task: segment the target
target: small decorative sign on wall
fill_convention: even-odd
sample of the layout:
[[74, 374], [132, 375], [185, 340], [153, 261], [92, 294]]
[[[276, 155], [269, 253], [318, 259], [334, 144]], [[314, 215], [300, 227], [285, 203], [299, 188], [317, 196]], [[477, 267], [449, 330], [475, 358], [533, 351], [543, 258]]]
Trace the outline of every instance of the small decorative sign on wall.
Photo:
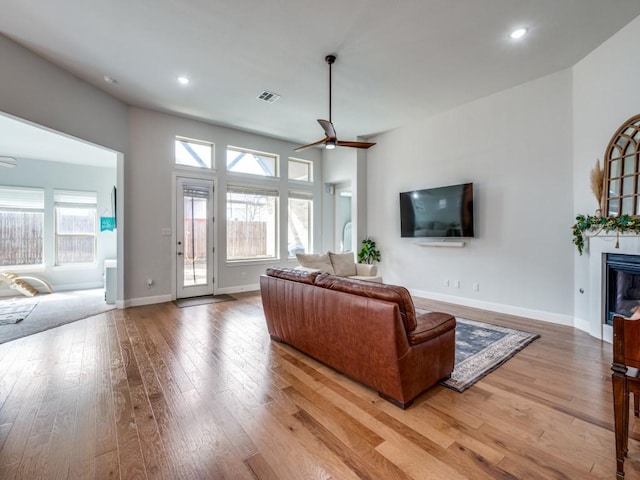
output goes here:
[[111, 216], [101, 216], [100, 219], [100, 231], [112, 231], [115, 229], [116, 225], [116, 221], [115, 217]]

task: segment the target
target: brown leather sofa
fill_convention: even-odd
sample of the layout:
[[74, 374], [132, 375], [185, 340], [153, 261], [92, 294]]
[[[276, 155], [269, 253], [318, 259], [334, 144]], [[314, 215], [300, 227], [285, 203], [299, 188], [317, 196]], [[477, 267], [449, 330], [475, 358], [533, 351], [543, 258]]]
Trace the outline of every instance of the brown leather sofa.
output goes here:
[[262, 301], [268, 329], [272, 339], [289, 345], [378, 391], [380, 396], [403, 408], [407, 408], [417, 396], [442, 379], [449, 377], [454, 367], [456, 322], [453, 316], [444, 313], [432, 312], [416, 316], [410, 293], [403, 287], [345, 278], [318, 272], [309, 272], [280, 268], [269, 268], [260, 279]]

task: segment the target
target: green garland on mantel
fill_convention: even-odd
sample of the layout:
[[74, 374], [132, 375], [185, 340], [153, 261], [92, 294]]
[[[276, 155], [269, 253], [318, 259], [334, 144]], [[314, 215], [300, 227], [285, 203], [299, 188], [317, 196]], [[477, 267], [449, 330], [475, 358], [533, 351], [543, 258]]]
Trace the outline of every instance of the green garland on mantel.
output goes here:
[[[580, 255], [582, 255], [584, 250], [584, 238], [585, 232], [597, 230], [595, 236], [603, 231], [607, 233], [615, 231], [617, 236], [621, 233], [630, 233], [640, 234], [640, 219], [629, 215], [611, 216], [606, 217], [597, 215], [583, 215], [581, 214], [576, 217], [576, 223], [572, 226], [573, 232], [573, 242], [576, 246]], [[615, 248], [619, 247], [618, 240]]]

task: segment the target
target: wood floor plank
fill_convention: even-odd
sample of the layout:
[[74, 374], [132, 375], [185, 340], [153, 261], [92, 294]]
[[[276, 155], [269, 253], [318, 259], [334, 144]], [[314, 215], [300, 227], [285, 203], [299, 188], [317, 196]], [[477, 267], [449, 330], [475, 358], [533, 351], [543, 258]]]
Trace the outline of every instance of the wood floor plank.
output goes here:
[[258, 452], [246, 458], [245, 461], [254, 476], [258, 480], [279, 480], [278, 476], [266, 461], [262, 455]]
[[22, 402], [19, 411], [13, 420], [13, 424], [0, 451], [0, 466], [6, 466], [21, 461], [28, 443], [29, 435], [45, 389], [46, 379], [42, 377], [37, 377], [32, 380], [24, 391], [25, 398], [32, 399], [28, 402]]
[[[381, 399], [377, 393], [286, 345], [271, 341], [267, 333], [259, 293], [234, 294], [238, 300], [181, 309], [170, 303], [116, 310], [0, 345], [0, 479], [168, 479], [172, 480], [247, 479], [405, 479], [462, 480], [503, 479], [588, 480], [613, 478], [615, 468], [610, 370], [611, 346], [573, 328], [423, 299], [415, 299], [416, 306], [540, 334], [540, 338], [462, 394], [437, 385], [416, 399], [413, 406], [404, 411]], [[640, 480], [640, 418], [630, 417], [631, 436], [625, 480]]]
[[44, 478], [47, 473], [47, 454], [50, 444], [51, 436], [51, 432], [29, 437], [28, 441], [25, 447], [25, 452], [21, 459], [19, 469], [19, 478], [29, 479], [32, 478]]
[[120, 479], [119, 464], [118, 453], [116, 449], [112, 451], [104, 452], [96, 457], [95, 464], [96, 465], [94, 479], [97, 480], [113, 480]]

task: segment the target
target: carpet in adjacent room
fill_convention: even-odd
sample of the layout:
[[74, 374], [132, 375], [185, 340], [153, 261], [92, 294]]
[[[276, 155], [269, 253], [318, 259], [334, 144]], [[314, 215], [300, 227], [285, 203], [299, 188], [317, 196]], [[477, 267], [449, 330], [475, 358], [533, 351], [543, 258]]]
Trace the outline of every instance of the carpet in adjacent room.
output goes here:
[[86, 290], [56, 292], [52, 294], [39, 294], [34, 297], [17, 296], [0, 299], [0, 307], [17, 307], [24, 310], [30, 309], [30, 313], [17, 323], [0, 323], [0, 343], [4, 343], [102, 313], [114, 309], [115, 305], [105, 304], [103, 288]]
[[0, 304], [0, 325], [4, 325], [15, 324], [25, 319], [30, 314], [37, 304], [37, 302], [25, 304], [17, 302], [12, 302], [6, 305]]

